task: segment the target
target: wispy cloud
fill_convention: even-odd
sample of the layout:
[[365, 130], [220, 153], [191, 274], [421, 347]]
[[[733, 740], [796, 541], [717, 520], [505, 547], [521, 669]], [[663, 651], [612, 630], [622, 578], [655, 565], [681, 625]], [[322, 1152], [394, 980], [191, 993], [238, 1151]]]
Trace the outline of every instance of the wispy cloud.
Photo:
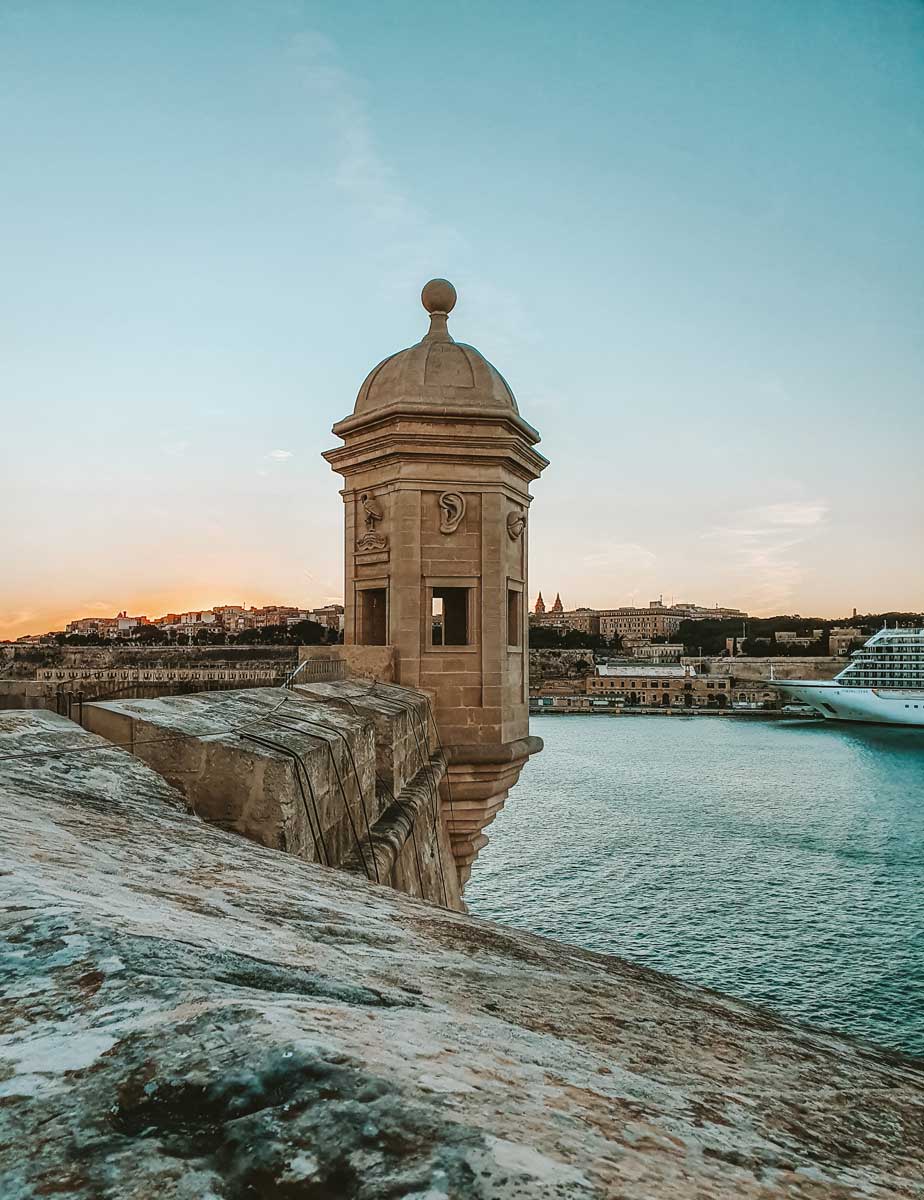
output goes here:
[[826, 501], [815, 499], [777, 502], [741, 511], [734, 520], [707, 531], [703, 536], [719, 550], [727, 569], [752, 608], [781, 610], [798, 594], [811, 567], [799, 548], [823, 532], [830, 510]]
[[337, 47], [332, 40], [317, 32], [302, 32], [294, 38], [293, 55], [302, 72], [302, 79], [324, 104], [327, 118], [334, 134], [337, 153], [333, 181], [349, 199], [362, 206], [370, 217], [382, 223], [413, 223], [423, 215], [410, 201], [398, 183], [396, 174], [378, 152], [371, 129], [367, 109], [356, 80], [342, 65]]
[[0, 628], [13, 629], [17, 630], [24, 626], [31, 626], [35, 619], [37, 614], [34, 610], [14, 610], [10, 611], [0, 611]]
[[369, 238], [367, 253], [375, 257], [387, 293], [403, 304], [430, 276], [450, 274], [473, 312], [491, 313], [492, 350], [501, 355], [512, 346], [537, 340], [524, 298], [512, 288], [497, 283], [492, 265], [479, 270], [477, 253], [461, 230], [443, 219], [438, 211], [420, 202], [382, 149], [375, 132], [374, 109], [367, 84], [345, 64], [340, 48], [332, 39], [316, 31], [302, 31], [291, 40], [290, 60], [302, 89], [311, 96], [311, 111], [321, 118], [334, 151], [327, 181], [338, 191]]
[[328, 37], [315, 31], [304, 31], [293, 37], [291, 54], [303, 84], [321, 103], [336, 146], [333, 182], [349, 200], [362, 207], [368, 216], [382, 223], [414, 225], [427, 216], [408, 196], [398, 180], [397, 174], [380, 153], [373, 134], [367, 105], [360, 82], [343, 64], [337, 45]]
[[397, 171], [380, 151], [374, 132], [363, 82], [345, 67], [337, 44], [321, 33], [306, 30], [293, 38], [290, 54], [301, 84], [314, 97], [314, 111], [319, 111], [328, 128], [335, 152], [329, 180], [367, 224], [374, 227], [378, 254], [386, 259], [395, 287], [404, 286], [409, 278], [419, 287], [421, 278], [439, 269], [465, 245], [461, 235], [411, 198]]
[[584, 556], [583, 565], [601, 570], [610, 569], [620, 569], [643, 570], [650, 569], [656, 561], [656, 555], [650, 550], [636, 543], [628, 542], [607, 543], [591, 554]]
[[823, 523], [829, 511], [828, 505], [820, 501], [790, 501], [759, 507], [753, 510], [759, 522], [768, 527], [812, 527]]
[[277, 448], [261, 456], [256, 472], [257, 477], [264, 478], [268, 476], [279, 467], [285, 464], [294, 457], [294, 452], [281, 448]]

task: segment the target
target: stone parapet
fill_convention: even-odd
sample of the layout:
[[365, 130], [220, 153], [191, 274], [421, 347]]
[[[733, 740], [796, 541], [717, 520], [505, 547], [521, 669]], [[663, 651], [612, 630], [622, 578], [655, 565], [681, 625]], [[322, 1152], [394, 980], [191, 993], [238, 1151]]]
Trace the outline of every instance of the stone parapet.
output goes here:
[[347, 644], [327, 646], [304, 646], [299, 648], [299, 666], [301, 670], [294, 676], [294, 682], [302, 681], [313, 666], [317, 667], [324, 663], [341, 664], [345, 674], [383, 683], [394, 683], [397, 677], [397, 652], [395, 646], [371, 646]]
[[295, 683], [293, 689], [297, 695], [371, 721], [375, 729], [376, 777], [397, 795], [414, 774], [425, 766], [436, 747], [435, 733], [430, 722], [428, 698], [422, 693], [413, 689], [352, 678], [335, 682]]
[[[370, 696], [362, 683], [341, 681], [291, 690], [267, 688], [85, 704], [82, 718], [87, 728], [116, 742], [151, 766], [183, 794], [191, 810], [204, 819], [267, 846], [328, 866], [363, 872], [371, 881], [402, 887], [435, 902], [461, 908], [460, 889], [436, 795], [445, 765], [416, 735], [410, 714], [425, 706], [425, 699], [411, 693], [399, 704], [400, 688], [388, 688], [389, 696]], [[430, 808], [425, 812], [421, 796], [430, 795]]]
[[0, 710], [16, 710], [45, 709], [56, 712], [58, 688], [54, 683], [14, 678], [0, 681]]

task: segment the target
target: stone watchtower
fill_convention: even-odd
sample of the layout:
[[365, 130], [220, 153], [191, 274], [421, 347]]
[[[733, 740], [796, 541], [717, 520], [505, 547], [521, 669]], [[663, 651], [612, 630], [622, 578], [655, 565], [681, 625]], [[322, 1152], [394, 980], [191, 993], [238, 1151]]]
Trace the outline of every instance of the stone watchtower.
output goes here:
[[431, 693], [438, 728], [449, 765], [443, 807], [462, 884], [485, 838], [482, 831], [501, 808], [526, 759], [543, 744], [528, 734], [527, 524], [530, 484], [548, 463], [534, 448], [540, 436], [519, 414], [513, 394], [500, 373], [473, 347], [453, 341], [446, 324], [457, 295], [449, 281], [436, 278], [425, 285], [421, 299], [430, 316], [430, 329], [420, 342], [382, 361], [360, 387], [353, 413], [332, 427], [345, 444], [323, 455], [345, 481], [345, 643], [394, 647], [396, 681]]

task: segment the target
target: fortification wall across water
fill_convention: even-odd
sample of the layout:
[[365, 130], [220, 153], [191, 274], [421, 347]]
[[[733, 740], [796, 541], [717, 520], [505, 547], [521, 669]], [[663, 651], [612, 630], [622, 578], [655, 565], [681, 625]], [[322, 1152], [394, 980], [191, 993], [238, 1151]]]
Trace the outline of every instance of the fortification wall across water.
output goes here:
[[129, 645], [74, 646], [60, 645], [38, 646], [0, 646], [0, 679], [35, 679], [39, 670], [81, 671], [88, 672], [126, 668], [150, 670], [181, 669], [194, 667], [205, 668], [222, 664], [239, 669], [262, 664], [282, 671], [294, 667], [298, 659], [298, 646], [221, 645], [211, 646], [151, 646]]

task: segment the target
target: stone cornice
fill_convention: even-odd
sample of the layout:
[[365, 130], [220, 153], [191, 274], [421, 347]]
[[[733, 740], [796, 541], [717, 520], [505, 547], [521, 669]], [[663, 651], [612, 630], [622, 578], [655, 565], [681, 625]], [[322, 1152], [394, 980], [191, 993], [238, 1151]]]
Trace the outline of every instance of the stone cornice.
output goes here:
[[415, 423], [447, 423], [456, 424], [460, 421], [473, 424], [490, 424], [501, 423], [509, 426], [534, 446], [541, 440], [538, 432], [521, 417], [508, 408], [486, 409], [474, 409], [470, 406], [448, 403], [437, 408], [397, 402], [367, 414], [351, 415], [334, 424], [331, 432], [341, 437], [392, 423], [394, 419], [403, 417]]
[[[539, 436], [527, 424], [509, 413], [490, 417], [474, 416], [469, 413], [463, 418], [445, 413], [425, 416], [405, 413], [383, 419], [365, 420], [344, 431], [345, 421], [335, 426], [333, 430], [346, 438], [346, 444], [324, 452], [323, 456], [336, 472], [347, 475], [372, 466], [427, 461], [461, 463], [474, 460], [502, 463], [519, 476], [527, 480], [537, 479], [549, 461], [533, 448]], [[523, 426], [531, 432], [525, 437]]]

